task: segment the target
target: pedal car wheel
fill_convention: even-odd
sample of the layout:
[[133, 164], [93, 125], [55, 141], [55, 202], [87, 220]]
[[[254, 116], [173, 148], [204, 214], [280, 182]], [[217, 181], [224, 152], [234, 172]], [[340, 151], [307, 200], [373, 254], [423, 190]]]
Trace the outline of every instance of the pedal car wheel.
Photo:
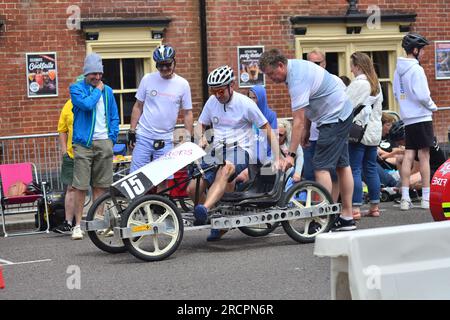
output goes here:
[[249, 236], [254, 237], [260, 237], [265, 236], [269, 234], [275, 230], [280, 224], [279, 222], [272, 223], [274, 224], [267, 223], [249, 226], [250, 227], [239, 227], [238, 229], [243, 233]]
[[89, 231], [87, 232], [89, 237], [96, 247], [104, 251], [110, 253], [121, 253], [126, 251], [125, 245], [124, 245], [122, 240], [113, 236], [113, 228], [120, 226], [121, 215], [128, 205], [127, 199], [124, 197], [116, 197], [117, 203], [119, 207], [116, 207], [109, 192], [108, 192], [97, 198], [88, 211], [86, 221], [100, 220], [104, 220], [104, 216], [107, 211], [112, 219], [109, 223], [110, 227], [106, 229]]
[[[289, 208], [306, 208], [320, 205], [333, 203], [332, 198], [328, 191], [318, 183], [309, 181], [303, 181], [297, 183], [285, 194], [284, 205]], [[304, 243], [309, 243], [314, 242], [316, 235], [328, 231], [332, 225], [335, 219], [335, 214], [311, 218], [305, 218], [293, 220], [282, 221], [283, 228], [288, 235], [297, 242]]]
[[155, 234], [141, 235], [125, 239], [123, 241], [127, 249], [131, 254], [140, 259], [146, 261], [159, 261], [168, 257], [176, 251], [183, 237], [183, 221], [180, 212], [173, 202], [159, 195], [146, 195], [129, 205], [122, 218], [121, 223], [121, 228], [131, 228], [133, 232], [140, 232], [136, 229], [145, 230], [154, 229], [159, 225], [159, 231]]
[[189, 198], [179, 198], [178, 200], [179, 204], [183, 210], [183, 212], [193, 212], [194, 208], [194, 204], [192, 200]]

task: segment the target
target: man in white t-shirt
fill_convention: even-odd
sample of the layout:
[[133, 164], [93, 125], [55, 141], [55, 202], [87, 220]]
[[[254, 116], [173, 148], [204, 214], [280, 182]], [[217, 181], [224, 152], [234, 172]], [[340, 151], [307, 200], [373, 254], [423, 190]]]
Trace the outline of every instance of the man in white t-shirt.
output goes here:
[[342, 213], [336, 220], [332, 228], [336, 231], [348, 231], [356, 229], [352, 213], [353, 179], [349, 161], [348, 148], [348, 135], [352, 121], [352, 106], [342, 87], [336, 79], [323, 68], [309, 61], [294, 59], [289, 60], [276, 48], [263, 53], [259, 61], [261, 70], [273, 81], [277, 83], [287, 83], [291, 100], [291, 106], [293, 114], [293, 126], [289, 156], [286, 159], [287, 168], [294, 165], [295, 151], [300, 142], [305, 147], [309, 141], [311, 121], [316, 122], [319, 134], [313, 159], [316, 181], [322, 185], [331, 193], [332, 183], [329, 170], [336, 168], [341, 193], [342, 205]]
[[140, 83], [136, 96], [136, 102], [133, 107], [131, 118], [130, 129], [127, 136], [129, 145], [134, 148], [132, 156], [131, 172], [136, 170], [149, 163], [159, 158], [172, 149], [173, 145], [173, 135], [180, 108], [184, 110], [184, 124], [188, 136], [192, 136], [193, 132], [193, 119], [191, 93], [189, 83], [183, 78], [174, 72], [176, 63], [175, 58], [175, 51], [172, 47], [165, 45], [161, 45], [153, 52], [153, 58], [156, 63], [157, 72], [150, 73], [144, 76]]
[[[221, 66], [210, 73], [207, 81], [212, 94], [206, 103], [198, 120], [199, 124], [198, 128], [202, 130], [201, 137], [203, 136], [206, 126], [212, 126], [214, 133], [214, 141], [211, 149], [222, 154], [225, 165], [216, 170], [207, 171], [200, 183], [198, 193], [200, 197], [200, 204], [194, 208], [195, 224], [200, 225], [207, 223], [208, 212], [222, 197], [226, 191], [230, 192], [234, 190], [234, 178], [246, 168], [250, 162], [257, 163], [256, 145], [254, 141], [252, 126], [255, 126], [266, 131], [268, 140], [274, 153], [274, 165], [278, 166], [279, 152], [279, 147], [277, 139], [273, 133], [269, 123], [253, 100], [242, 94], [233, 91], [234, 79], [233, 70], [228, 66]], [[196, 188], [196, 181], [192, 180], [188, 188], [188, 192], [191, 198], [195, 200]], [[207, 240], [212, 241], [220, 239], [222, 233], [218, 230], [213, 229]], [[200, 145], [206, 147], [206, 141], [202, 137]], [[202, 167], [209, 166], [204, 160]], [[209, 190], [206, 196], [205, 192], [207, 186]], [[216, 152], [215, 156], [219, 158]]]

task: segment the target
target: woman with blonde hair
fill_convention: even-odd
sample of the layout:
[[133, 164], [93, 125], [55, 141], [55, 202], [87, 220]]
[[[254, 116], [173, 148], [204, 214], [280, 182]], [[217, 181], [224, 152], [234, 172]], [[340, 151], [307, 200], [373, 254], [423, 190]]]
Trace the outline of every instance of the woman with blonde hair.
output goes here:
[[[285, 157], [288, 154], [290, 145], [289, 137], [291, 137], [291, 133], [292, 129], [291, 123], [286, 119], [278, 119], [278, 123], [279, 143], [281, 151]], [[299, 145], [297, 149], [295, 160], [295, 168], [292, 177], [295, 183], [301, 180], [301, 176], [303, 168], [304, 157], [303, 152], [301, 145]], [[293, 171], [288, 171], [290, 176], [290, 174]]]
[[378, 217], [380, 214], [379, 208], [380, 196], [380, 181], [377, 169], [377, 147], [381, 141], [382, 129], [381, 119], [382, 115], [382, 104], [383, 98], [380, 84], [371, 59], [366, 53], [356, 52], [351, 55], [350, 66], [355, 78], [347, 88], [346, 92], [352, 104], [354, 109], [362, 109], [352, 120], [367, 127], [360, 142], [356, 143], [349, 143], [349, 149], [350, 163], [354, 180], [353, 203], [353, 213], [354, 219], [359, 219], [361, 216], [360, 208], [363, 202], [362, 179], [363, 175], [369, 191], [370, 207], [368, 216]]

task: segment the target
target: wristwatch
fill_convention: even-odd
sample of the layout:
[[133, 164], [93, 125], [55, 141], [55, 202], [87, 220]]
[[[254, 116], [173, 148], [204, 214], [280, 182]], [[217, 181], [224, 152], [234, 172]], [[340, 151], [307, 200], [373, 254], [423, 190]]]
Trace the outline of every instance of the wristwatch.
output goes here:
[[296, 153], [292, 152], [288, 152], [287, 155], [293, 157], [291, 158], [295, 158], [296, 157]]

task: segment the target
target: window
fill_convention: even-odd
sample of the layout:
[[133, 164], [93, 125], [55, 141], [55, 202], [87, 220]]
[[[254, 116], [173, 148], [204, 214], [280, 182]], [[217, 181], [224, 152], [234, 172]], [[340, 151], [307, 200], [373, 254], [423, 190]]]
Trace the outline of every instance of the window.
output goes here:
[[132, 108], [135, 102], [135, 95], [141, 79], [144, 75], [144, 59], [138, 59], [103, 59], [104, 71], [103, 79], [104, 83], [112, 87], [119, 111], [120, 125], [126, 125], [130, 124]]
[[[131, 116], [132, 108], [136, 100], [135, 95], [140, 82], [143, 76], [148, 73], [156, 70], [155, 65], [152, 59], [152, 53], [157, 46], [161, 44], [162, 39], [157, 39], [152, 37], [154, 31], [161, 31], [160, 28], [155, 28], [148, 26], [133, 26], [132, 20], [130, 26], [119, 26], [115, 23], [108, 27], [100, 27], [94, 22], [84, 28], [84, 31], [98, 34], [97, 40], [86, 40], [86, 53], [96, 52], [102, 57], [104, 68], [104, 72], [103, 79], [106, 84], [112, 87], [119, 111], [120, 123], [120, 129], [124, 130], [129, 128]], [[138, 24], [142, 24], [142, 21], [138, 21]], [[144, 24], [149, 22], [145, 19]]]
[[308, 26], [306, 35], [296, 35], [296, 56], [306, 58], [306, 54], [316, 48], [318, 48], [326, 53], [327, 66], [326, 69], [331, 73], [341, 76], [345, 75], [351, 79], [355, 78], [350, 71], [350, 58], [351, 54], [358, 51], [367, 53], [373, 59], [375, 68], [382, 88], [383, 98], [383, 109], [398, 112], [398, 106], [393, 94], [393, 79], [397, 57], [401, 56], [403, 52], [401, 45], [401, 41], [404, 35], [400, 32], [397, 24], [394, 23], [390, 24], [384, 24], [381, 30], [376, 29], [372, 30], [363, 25], [361, 34], [347, 34], [345, 24], [313, 25]]
[[[338, 53], [336, 52], [326, 52], [326, 70], [332, 74], [339, 76], [339, 68]], [[307, 60], [307, 53], [303, 53], [303, 59], [306, 60]]]
[[377, 74], [382, 90], [383, 96], [383, 110], [389, 110], [389, 97], [393, 92], [392, 81], [390, 77], [391, 72], [389, 64], [389, 56], [391, 53], [387, 51], [374, 51], [372, 52], [364, 52], [372, 58], [374, 65], [375, 70]]

